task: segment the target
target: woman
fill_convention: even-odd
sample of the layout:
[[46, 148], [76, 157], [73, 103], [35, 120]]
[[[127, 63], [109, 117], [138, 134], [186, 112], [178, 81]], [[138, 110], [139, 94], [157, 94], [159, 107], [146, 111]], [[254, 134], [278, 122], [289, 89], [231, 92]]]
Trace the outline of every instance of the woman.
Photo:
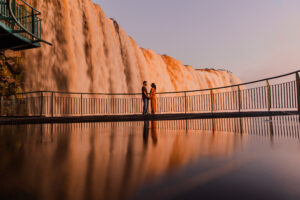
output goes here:
[[151, 86], [150, 96], [151, 102], [151, 113], [154, 114], [155, 114], [156, 110], [156, 87], [155, 83], [152, 83]]

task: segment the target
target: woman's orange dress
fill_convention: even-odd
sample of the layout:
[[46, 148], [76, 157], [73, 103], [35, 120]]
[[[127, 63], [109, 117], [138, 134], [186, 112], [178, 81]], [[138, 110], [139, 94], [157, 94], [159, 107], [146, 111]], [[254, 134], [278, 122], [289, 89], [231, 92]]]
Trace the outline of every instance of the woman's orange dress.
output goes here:
[[156, 91], [153, 87], [150, 92], [151, 106], [151, 113], [154, 114], [155, 114], [156, 110]]

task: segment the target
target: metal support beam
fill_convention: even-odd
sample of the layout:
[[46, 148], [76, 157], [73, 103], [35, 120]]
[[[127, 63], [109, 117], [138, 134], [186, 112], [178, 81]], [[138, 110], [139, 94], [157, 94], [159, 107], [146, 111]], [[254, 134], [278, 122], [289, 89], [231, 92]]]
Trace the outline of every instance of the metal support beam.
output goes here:
[[25, 31], [21, 30], [12, 30], [12, 33], [25, 33]]

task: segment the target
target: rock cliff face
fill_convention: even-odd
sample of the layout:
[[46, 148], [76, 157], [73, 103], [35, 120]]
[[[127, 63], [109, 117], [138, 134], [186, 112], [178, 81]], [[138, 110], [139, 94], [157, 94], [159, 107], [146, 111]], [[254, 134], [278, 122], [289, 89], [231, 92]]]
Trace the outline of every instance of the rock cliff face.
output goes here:
[[204, 70], [197, 71], [190, 66], [184, 66], [180, 61], [165, 55], [160, 55], [151, 50], [140, 48], [132, 38], [128, 36], [119, 24], [115, 21], [106, 17], [101, 7], [88, 0], [31, 0], [31, 3], [38, 9], [42, 11], [43, 25], [43, 38], [53, 43], [53, 46], [44, 45], [40, 48], [23, 52], [24, 62], [24, 82], [25, 90], [51, 90], [85, 92], [139, 92], [142, 81], [145, 80], [156, 83], [158, 87], [158, 92], [171, 91], [200, 89], [235, 84], [241, 81], [231, 73], [226, 71]]
[[22, 69], [21, 71], [20, 66], [22, 63], [22, 57], [20, 52], [4, 51], [6, 52], [0, 52], [0, 96], [4, 96], [8, 97], [13, 94], [17, 93], [22, 92], [21, 88], [22, 80]]

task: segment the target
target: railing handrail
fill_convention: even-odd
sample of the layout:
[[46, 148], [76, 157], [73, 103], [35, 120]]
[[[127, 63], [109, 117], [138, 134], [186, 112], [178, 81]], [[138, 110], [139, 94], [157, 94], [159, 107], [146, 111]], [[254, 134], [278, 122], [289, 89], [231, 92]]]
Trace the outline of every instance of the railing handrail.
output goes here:
[[[11, 16], [17, 25], [24, 31], [31, 36], [37, 40], [37, 42], [42, 42], [52, 46], [52, 43], [50, 43], [44, 40], [37, 35], [34, 34], [27, 30], [17, 19], [13, 12], [12, 8], [11, 4], [12, 6], [12, 0], [8, 0], [7, 2], [8, 4], [9, 12]], [[27, 2], [26, 5], [28, 5]], [[21, 1], [24, 2], [23, 0]]]
[[[181, 91], [169, 92], [162, 92], [156, 94], [172, 94], [187, 93], [200, 92], [217, 90], [229, 88], [242, 86], [260, 82], [272, 80], [288, 76], [295, 74], [300, 72], [300, 70], [298, 70], [293, 72], [292, 72], [276, 76], [249, 82], [238, 84], [227, 86], [219, 87], [215, 88], [211, 88], [196, 90]], [[16, 93], [16, 95], [30, 94], [41, 93], [52, 93], [61, 94], [80, 95], [95, 95], [120, 96], [126, 96], [141, 95], [141, 93], [89, 93], [71, 92], [53, 91], [49, 90], [45, 90], [43, 91], [35, 91], [19, 93]]]
[[295, 74], [300, 72], [300, 70], [299, 70], [285, 74], [272, 77], [268, 78], [261, 79], [254, 81], [247, 82], [239, 84], [232, 85], [228, 86], [224, 86], [215, 88], [199, 90], [182, 91], [176, 92], [170, 92], [162, 93], [160, 94], [177, 93], [181, 93], [188, 92], [186, 93], [192, 92], [196, 92], [207, 91], [223, 89], [234, 87], [242, 86], [256, 83], [261, 82], [267, 81], [268, 80], [272, 80], [284, 77]]
[[27, 1], [22, 0], [21, 1], [29, 7], [36, 12], [37, 12], [37, 15], [40, 15], [42, 13], [36, 9], [26, 2]]

